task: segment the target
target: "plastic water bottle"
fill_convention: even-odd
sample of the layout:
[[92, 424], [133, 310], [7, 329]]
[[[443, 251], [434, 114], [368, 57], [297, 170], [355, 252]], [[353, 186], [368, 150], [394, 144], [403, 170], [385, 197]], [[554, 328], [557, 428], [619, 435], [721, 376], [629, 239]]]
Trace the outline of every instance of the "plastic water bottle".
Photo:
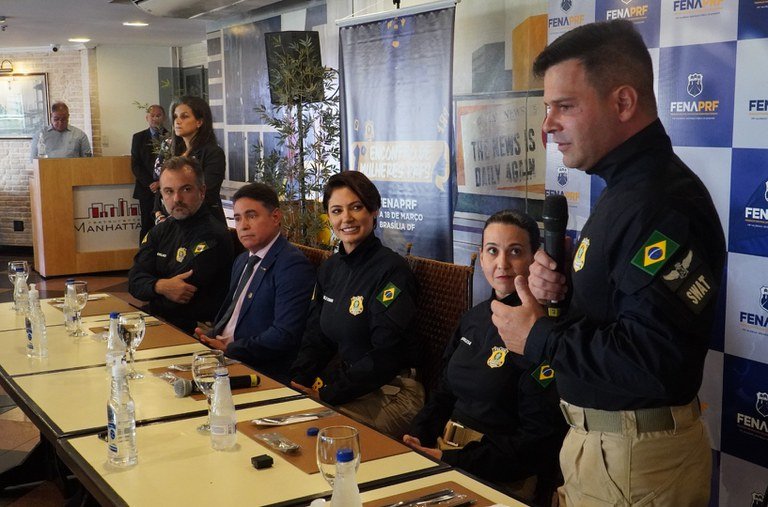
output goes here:
[[236, 444], [237, 435], [236, 424], [236, 414], [229, 381], [228, 369], [221, 367], [216, 369], [215, 374], [210, 415], [210, 429], [211, 445], [214, 450], [227, 450], [233, 448]]
[[107, 405], [108, 433], [108, 462], [114, 466], [123, 467], [129, 467], [137, 464], [138, 458], [136, 440], [135, 405], [129, 391], [126, 375], [126, 364], [121, 360], [118, 364], [114, 365], [112, 371], [111, 394]]
[[37, 146], [38, 158], [47, 158], [46, 147], [44, 140], [44, 135], [42, 131], [39, 134]]
[[14, 281], [14, 300], [16, 313], [20, 315], [24, 315], [27, 313], [29, 305], [29, 299], [28, 288], [25, 277], [24, 277], [22, 268], [16, 268], [16, 275]]
[[362, 507], [359, 489], [356, 479], [356, 462], [353, 450], [348, 448], [342, 448], [337, 451], [336, 458], [336, 470], [331, 501], [332, 507]]
[[36, 288], [36, 284], [31, 284], [29, 294], [29, 310], [26, 319], [28, 324], [27, 331], [27, 356], [34, 358], [44, 358], [48, 356], [47, 334], [45, 318], [39, 300], [39, 292]]
[[126, 354], [126, 346], [118, 333], [118, 326], [119, 312], [111, 312], [110, 315], [107, 343], [106, 362], [106, 367], [109, 372], [111, 372], [114, 366], [123, 362]]
[[63, 306], [63, 310], [65, 322], [65, 330], [70, 335], [74, 334], [77, 327], [76, 318], [76, 294], [72, 283], [76, 279], [67, 279], [65, 283], [65, 292]]

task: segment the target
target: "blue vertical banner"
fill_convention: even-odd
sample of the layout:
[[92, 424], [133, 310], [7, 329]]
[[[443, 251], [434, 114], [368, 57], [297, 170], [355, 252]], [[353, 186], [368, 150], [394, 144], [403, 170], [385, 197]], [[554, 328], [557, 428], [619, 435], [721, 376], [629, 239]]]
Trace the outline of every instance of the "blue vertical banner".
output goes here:
[[402, 15], [340, 27], [343, 109], [344, 169], [361, 171], [375, 183], [383, 198], [381, 213], [378, 220], [379, 236], [386, 245], [402, 252], [406, 243], [413, 243], [412, 254], [452, 262], [452, 218], [455, 183], [452, 169], [451, 120], [453, 34], [455, 7], [451, 7], [410, 14], [405, 8]]

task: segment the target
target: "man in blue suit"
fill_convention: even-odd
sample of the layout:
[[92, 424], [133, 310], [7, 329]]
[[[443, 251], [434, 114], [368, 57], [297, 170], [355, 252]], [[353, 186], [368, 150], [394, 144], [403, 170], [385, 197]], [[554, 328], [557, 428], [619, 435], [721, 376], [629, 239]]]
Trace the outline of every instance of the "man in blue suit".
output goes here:
[[262, 183], [252, 183], [240, 188], [233, 196], [235, 222], [239, 240], [246, 249], [234, 262], [229, 291], [216, 317], [214, 328], [207, 333], [198, 327], [194, 332], [202, 342], [216, 349], [224, 350], [226, 356], [239, 360], [278, 380], [289, 381], [289, 370], [301, 343], [315, 280], [315, 271], [303, 253], [281, 236], [281, 213], [277, 195], [272, 189]]

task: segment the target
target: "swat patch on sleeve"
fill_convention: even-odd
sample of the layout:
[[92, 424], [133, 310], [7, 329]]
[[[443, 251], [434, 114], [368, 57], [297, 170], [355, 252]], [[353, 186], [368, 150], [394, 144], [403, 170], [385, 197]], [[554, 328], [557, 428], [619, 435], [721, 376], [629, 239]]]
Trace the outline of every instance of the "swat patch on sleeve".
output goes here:
[[708, 266], [694, 250], [689, 249], [668, 269], [663, 271], [659, 281], [678, 297], [692, 313], [699, 314], [706, 307], [715, 292], [719, 281], [714, 280], [712, 273]]
[[383, 290], [379, 294], [376, 299], [386, 307], [389, 307], [392, 303], [398, 296], [402, 291], [390, 281]]
[[679, 249], [679, 244], [657, 230], [654, 230], [652, 234], [640, 248], [632, 259], [631, 264], [653, 277], [667, 262], [675, 253]]

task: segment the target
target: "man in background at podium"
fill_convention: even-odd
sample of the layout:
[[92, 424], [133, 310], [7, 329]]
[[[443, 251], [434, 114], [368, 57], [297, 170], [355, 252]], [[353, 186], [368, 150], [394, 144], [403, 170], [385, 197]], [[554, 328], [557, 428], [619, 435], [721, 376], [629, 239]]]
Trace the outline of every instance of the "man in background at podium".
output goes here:
[[136, 179], [133, 197], [139, 201], [141, 218], [140, 242], [145, 236], [154, 225], [153, 206], [154, 208], [155, 193], [159, 186], [159, 182], [154, 180], [154, 167], [157, 156], [156, 149], [167, 132], [164, 126], [166, 115], [162, 106], [156, 104], [150, 106], [147, 110], [146, 119], [149, 128], [139, 131], [133, 135], [131, 148], [132, 166], [132, 171]]
[[51, 108], [51, 124], [43, 127], [41, 131], [31, 140], [31, 159], [40, 158], [69, 158], [88, 157], [92, 156], [91, 146], [87, 136], [82, 130], [68, 124], [69, 118], [69, 108], [64, 102], [55, 102]]
[[205, 187], [202, 170], [195, 159], [181, 156], [169, 159], [163, 165], [159, 181], [159, 191], [170, 217], [151, 229], [143, 239], [129, 274], [129, 293], [136, 298], [149, 303], [150, 313], [166, 320], [188, 333], [192, 333], [199, 321], [208, 322], [213, 320], [227, 292], [233, 253], [232, 240], [225, 224], [212, 215], [208, 206], [203, 206]]

